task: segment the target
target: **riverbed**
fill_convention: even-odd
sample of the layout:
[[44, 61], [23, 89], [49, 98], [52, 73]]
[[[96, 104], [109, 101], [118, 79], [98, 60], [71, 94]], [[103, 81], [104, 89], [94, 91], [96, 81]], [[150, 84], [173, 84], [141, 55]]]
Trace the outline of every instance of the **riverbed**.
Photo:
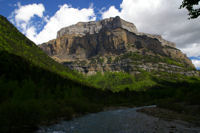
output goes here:
[[49, 126], [40, 127], [40, 129], [36, 132], [39, 133], [200, 133], [200, 127], [195, 127], [188, 123], [187, 122], [179, 121], [173, 120], [175, 121], [169, 121], [165, 120], [155, 117], [139, 112], [136, 111], [139, 109], [156, 107], [154, 106], [143, 106], [145, 107], [129, 108], [125, 108], [112, 110], [96, 113], [86, 115], [78, 118], [74, 118], [73, 120], [69, 121], [63, 121], [57, 124]]

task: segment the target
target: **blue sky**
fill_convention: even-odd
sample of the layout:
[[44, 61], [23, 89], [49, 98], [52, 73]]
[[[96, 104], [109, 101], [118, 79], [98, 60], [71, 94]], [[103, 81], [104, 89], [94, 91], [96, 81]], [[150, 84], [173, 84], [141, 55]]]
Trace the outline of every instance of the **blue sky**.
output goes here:
[[182, 2], [182, 0], [114, 0], [58, 0], [54, 1], [46, 0], [0, 0], [0, 14], [8, 18], [20, 31], [37, 44], [40, 44], [56, 38], [57, 31], [64, 27], [74, 24], [80, 21], [97, 21], [101, 19], [118, 16], [127, 21], [134, 23], [139, 31], [142, 32], [161, 35], [163, 38], [176, 43], [177, 48], [181, 49], [193, 62], [197, 68], [200, 68], [200, 18], [192, 20], [188, 20], [188, 14], [187, 10], [183, 9], [178, 9]]
[[[121, 4], [122, 0], [116, 0], [112, 1], [104, 0], [58, 0], [54, 1], [40, 0], [0, 0], [0, 14], [4, 16], [5, 16], [11, 20], [11, 15], [14, 10], [19, 9], [19, 4], [22, 6], [24, 6], [36, 4], [41, 4], [44, 6], [45, 10], [43, 13], [43, 16], [47, 16], [50, 18], [59, 10], [62, 5], [66, 4], [76, 9], [80, 9], [92, 7], [95, 13], [96, 19], [94, 20], [98, 20], [101, 19], [101, 14], [100, 12], [105, 10], [109, 8], [110, 6], [114, 6], [118, 9], [120, 10], [120, 2]], [[40, 20], [42, 19], [36, 15], [33, 18], [32, 16], [30, 23], [35, 23], [35, 25], [40, 25], [35, 28], [37, 33], [39, 33], [44, 27], [46, 23]], [[26, 34], [26, 31], [25, 31], [19, 26], [15, 23], [13, 22], [18, 28], [21, 31], [25, 34]], [[35, 40], [33, 39], [29, 37], [30, 39]], [[41, 43], [41, 41], [37, 42], [40, 43]], [[65, 25], [68, 26], [68, 24]]]
[[[57, 6], [61, 5], [66, 4], [72, 5], [72, 7], [81, 9], [82, 8], [87, 8], [92, 4], [94, 5], [94, 9], [97, 14], [102, 8], [108, 9], [108, 8], [113, 5], [118, 9], [120, 9], [120, 5], [122, 1], [122, 0], [87, 0], [54, 0], [56, 1], [50, 0], [0, 0], [0, 11], [1, 15], [8, 17], [13, 10], [16, 6], [15, 6], [19, 1], [21, 4], [22, 5], [26, 5], [34, 3], [41, 3], [45, 6], [46, 10], [46, 13], [50, 16], [51, 16], [60, 8]], [[100, 15], [99, 13], [98, 15]]]

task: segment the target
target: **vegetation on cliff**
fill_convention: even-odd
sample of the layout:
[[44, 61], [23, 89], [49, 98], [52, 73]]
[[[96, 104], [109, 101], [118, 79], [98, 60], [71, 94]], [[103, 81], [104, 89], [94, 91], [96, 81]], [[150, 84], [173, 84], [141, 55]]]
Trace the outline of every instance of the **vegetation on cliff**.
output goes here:
[[90, 22], [79, 23], [68, 27], [62, 28], [58, 33], [57, 38], [46, 43], [39, 45], [40, 48], [51, 57], [56, 60], [73, 70], [76, 70], [85, 74], [91, 75], [97, 72], [105, 72], [109, 71], [116, 72], [124, 72], [137, 74], [142, 69], [148, 72], [155, 72], [160, 73], [160, 71], [169, 73], [175, 73], [190, 76], [194, 76], [198, 75], [192, 62], [188, 59], [186, 55], [176, 48], [175, 44], [164, 39], [158, 35], [154, 35], [143, 33], [138, 32], [134, 24], [125, 21], [119, 17], [115, 17], [95, 22], [94, 21]]

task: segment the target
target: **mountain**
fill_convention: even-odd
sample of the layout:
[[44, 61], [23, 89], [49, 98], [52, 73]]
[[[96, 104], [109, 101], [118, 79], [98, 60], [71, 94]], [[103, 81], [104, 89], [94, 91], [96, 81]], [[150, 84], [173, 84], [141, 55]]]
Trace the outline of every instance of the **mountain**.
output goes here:
[[191, 61], [180, 50], [176, 48], [174, 43], [164, 40], [160, 35], [154, 35], [143, 33], [139, 33], [135, 25], [124, 20], [119, 17], [110, 18], [95, 22], [96, 21], [86, 22], [80, 22], [74, 25], [60, 29], [57, 34], [57, 38], [46, 43], [40, 45], [39, 47], [51, 57], [55, 60], [69, 67], [70, 69], [79, 71], [88, 75], [92, 75], [98, 72], [125, 72], [133, 74], [138, 74], [144, 71], [158, 74], [162, 72], [185, 75], [190, 76], [198, 76], [198, 73], [195, 68]]
[[[70, 70], [52, 59], [46, 54], [35, 44], [18, 31], [6, 18], [0, 15], [0, 133], [27, 133], [34, 132], [40, 126], [55, 123], [61, 120], [68, 120], [81, 115], [92, 112], [97, 112], [103, 110], [106, 106], [135, 105], [139, 105], [141, 101], [136, 99], [142, 99], [142, 94], [136, 97], [132, 96], [139, 94], [128, 90], [118, 93], [114, 93], [108, 90], [103, 91], [92, 86], [87, 83], [82, 75], [76, 72]], [[150, 101], [147, 97], [146, 101]], [[138, 101], [136, 102], [131, 101]]]
[[[59, 121], [68, 120], [78, 116], [93, 112], [97, 112], [102, 110], [107, 107], [111, 107], [124, 106], [128, 107], [150, 105], [155, 104], [167, 108], [187, 113], [187, 119], [189, 114], [196, 118], [199, 115], [200, 79], [196, 77], [188, 77], [184, 76], [184, 80], [163, 80], [159, 77], [154, 79], [157, 84], [152, 84], [152, 79], [149, 79], [149, 74], [144, 72], [139, 76], [132, 76], [127, 73], [114, 73], [108, 74], [105, 72], [104, 78], [98, 77], [99, 81], [98, 84], [109, 83], [106, 88], [120, 86], [122, 82], [126, 85], [131, 83], [133, 87], [143, 88], [143, 90], [135, 91], [130, 91], [130, 88], [126, 86], [122, 91], [113, 93], [113, 91], [98, 89], [89, 85], [85, 85], [85, 79], [82, 75], [68, 69], [55, 61], [49, 57], [36, 45], [21, 33], [4, 17], [0, 15], [0, 133], [28, 133], [36, 131], [41, 126], [55, 123]], [[177, 77], [171, 74], [170, 79], [172, 76]], [[93, 80], [95, 78], [89, 77]], [[188, 103], [190, 108], [188, 110]], [[93, 81], [89, 83], [93, 84]]]

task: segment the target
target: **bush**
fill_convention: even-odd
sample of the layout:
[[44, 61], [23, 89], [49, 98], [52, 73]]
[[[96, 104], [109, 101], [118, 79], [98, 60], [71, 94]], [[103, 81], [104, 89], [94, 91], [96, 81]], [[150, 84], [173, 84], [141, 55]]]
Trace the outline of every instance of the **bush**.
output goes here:
[[37, 101], [31, 100], [33, 101], [15, 102], [16, 101], [7, 102], [1, 105], [0, 110], [0, 131], [5, 133], [10, 132], [26, 132], [27, 130], [31, 130], [35, 128], [36, 128], [40, 121], [41, 117], [41, 107], [38, 103], [38, 101]]

